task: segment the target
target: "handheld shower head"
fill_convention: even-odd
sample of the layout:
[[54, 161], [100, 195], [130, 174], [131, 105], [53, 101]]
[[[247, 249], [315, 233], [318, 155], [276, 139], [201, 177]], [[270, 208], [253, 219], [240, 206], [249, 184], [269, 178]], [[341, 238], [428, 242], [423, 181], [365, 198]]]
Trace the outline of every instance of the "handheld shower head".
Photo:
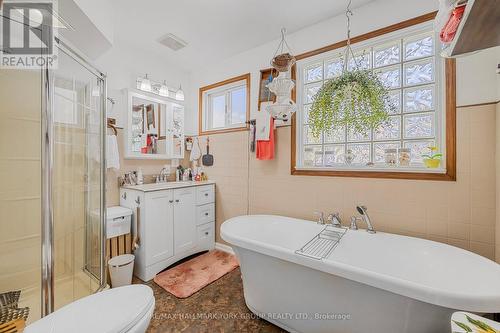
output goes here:
[[366, 207], [364, 206], [356, 206], [356, 208], [359, 214], [364, 215], [366, 215]]
[[376, 232], [375, 229], [374, 229], [369, 216], [368, 215], [366, 206], [356, 206], [356, 208], [359, 213], [360, 214], [367, 225], [367, 232], [372, 234]]

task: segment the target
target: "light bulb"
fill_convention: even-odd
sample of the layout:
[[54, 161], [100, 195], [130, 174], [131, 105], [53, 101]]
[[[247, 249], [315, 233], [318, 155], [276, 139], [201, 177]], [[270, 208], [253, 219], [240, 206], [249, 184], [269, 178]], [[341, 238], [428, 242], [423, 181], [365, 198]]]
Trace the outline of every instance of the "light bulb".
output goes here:
[[166, 97], [168, 97], [169, 93], [168, 87], [166, 83], [166, 80], [164, 80], [162, 85], [160, 86], [159, 91], [159, 95]]
[[148, 74], [146, 74], [144, 78], [141, 80], [140, 89], [141, 90], [149, 92], [151, 92], [151, 82], [148, 77]]
[[175, 97], [177, 100], [184, 101], [185, 95], [184, 97], [184, 93], [182, 89], [181, 84], [180, 86], [176, 93], [176, 97]]

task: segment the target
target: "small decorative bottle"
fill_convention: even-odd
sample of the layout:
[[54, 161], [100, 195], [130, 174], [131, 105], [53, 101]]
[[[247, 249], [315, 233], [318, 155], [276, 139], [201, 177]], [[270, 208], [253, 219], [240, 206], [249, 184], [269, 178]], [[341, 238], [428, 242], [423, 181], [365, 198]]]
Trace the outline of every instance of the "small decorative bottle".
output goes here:
[[392, 148], [388, 149], [385, 149], [384, 154], [385, 152], [385, 162], [387, 166], [396, 166], [397, 162], [397, 149], [393, 149]]
[[399, 165], [402, 166], [409, 166], [411, 161], [411, 149], [409, 148], [400, 148], [399, 151]]
[[346, 164], [350, 164], [354, 161], [355, 157], [355, 155], [352, 151], [351, 149], [348, 149], [346, 154], [344, 156], [345, 162]]

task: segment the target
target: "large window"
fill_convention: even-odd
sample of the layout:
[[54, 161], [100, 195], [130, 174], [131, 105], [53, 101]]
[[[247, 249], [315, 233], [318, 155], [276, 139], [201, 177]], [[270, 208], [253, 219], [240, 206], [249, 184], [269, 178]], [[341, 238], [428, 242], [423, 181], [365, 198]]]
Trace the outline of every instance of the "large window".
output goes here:
[[[434, 33], [431, 21], [410, 26], [354, 44], [353, 48], [356, 61], [350, 58], [347, 67], [349, 71], [357, 67], [373, 71], [382, 81], [389, 91], [390, 98], [396, 110], [390, 113], [390, 119], [388, 123], [367, 133], [357, 133], [347, 128], [337, 128], [316, 138], [310, 132], [308, 122], [308, 113], [316, 93], [326, 81], [341, 74], [344, 66], [343, 61], [344, 48], [339, 48], [299, 60], [297, 64], [298, 76], [298, 98], [299, 110], [296, 115], [295, 138], [295, 164], [292, 169], [301, 170], [326, 170], [379, 172], [436, 173], [446, 174], [446, 118], [444, 61], [439, 55], [439, 44]], [[410, 148], [411, 166], [388, 166], [385, 162], [386, 149]], [[421, 156], [429, 146], [436, 146], [444, 153], [441, 168], [435, 170], [425, 169]], [[350, 164], [346, 163], [346, 154], [355, 158]]]
[[218, 83], [200, 89], [200, 134], [222, 132], [246, 129], [247, 125], [249, 109], [249, 74], [234, 78]]

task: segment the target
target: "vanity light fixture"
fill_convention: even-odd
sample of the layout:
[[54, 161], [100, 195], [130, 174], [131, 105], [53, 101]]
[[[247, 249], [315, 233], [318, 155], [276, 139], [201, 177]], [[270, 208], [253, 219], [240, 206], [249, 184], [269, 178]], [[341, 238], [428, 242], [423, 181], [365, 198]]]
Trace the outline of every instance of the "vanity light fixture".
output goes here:
[[168, 97], [169, 96], [169, 92], [168, 87], [166, 81], [167, 80], [164, 80], [159, 89], [159, 92], [158, 92], [160, 96]]
[[185, 95], [184, 97], [184, 93], [182, 89], [181, 85], [180, 85], [178, 90], [177, 90], [175, 98], [180, 101], [184, 101]]
[[152, 89], [151, 82], [148, 77], [148, 73], [147, 75], [146, 73], [144, 78], [142, 78], [140, 85], [140, 90], [147, 91], [147, 92], [151, 92]]

